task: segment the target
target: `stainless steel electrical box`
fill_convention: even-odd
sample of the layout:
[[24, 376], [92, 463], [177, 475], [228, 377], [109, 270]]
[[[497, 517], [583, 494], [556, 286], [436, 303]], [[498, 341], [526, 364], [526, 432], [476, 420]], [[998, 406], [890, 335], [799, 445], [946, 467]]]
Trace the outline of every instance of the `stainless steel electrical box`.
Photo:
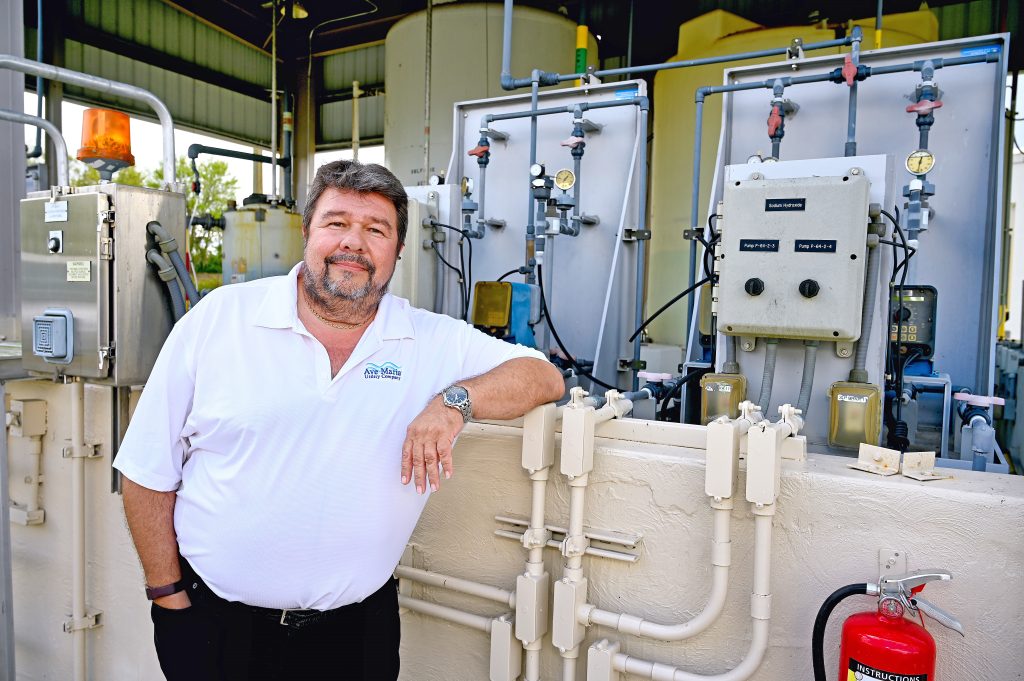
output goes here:
[[853, 341], [859, 338], [864, 294], [870, 181], [862, 169], [852, 168], [841, 176], [821, 176], [787, 179], [762, 179], [756, 174], [750, 179], [730, 181], [724, 188], [721, 245], [720, 278], [718, 288], [718, 331], [732, 335], [839, 341]]
[[[22, 360], [25, 368], [34, 373], [83, 377], [97, 383], [120, 386], [140, 385], [146, 381], [160, 349], [173, 324], [168, 292], [146, 260], [147, 250], [155, 245], [145, 226], [156, 219], [178, 240], [179, 250], [184, 248], [185, 199], [182, 194], [147, 188], [106, 184], [97, 186], [71, 188], [68, 193], [35, 192], [21, 202], [21, 288]], [[68, 329], [68, 347], [74, 348], [69, 361], [52, 352], [53, 332]]]

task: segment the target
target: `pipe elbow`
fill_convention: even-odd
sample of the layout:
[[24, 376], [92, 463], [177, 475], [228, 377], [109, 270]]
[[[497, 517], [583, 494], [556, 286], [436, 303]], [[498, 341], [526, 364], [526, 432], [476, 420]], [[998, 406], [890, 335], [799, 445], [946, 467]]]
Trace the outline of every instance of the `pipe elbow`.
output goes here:
[[640, 110], [645, 111], [650, 111], [650, 102], [648, 97], [644, 96], [636, 97], [635, 101]]
[[175, 238], [157, 221], [151, 221], [146, 225], [147, 232], [155, 237], [159, 246], [161, 251], [165, 253], [177, 252], [178, 248]]
[[500, 84], [503, 90], [510, 91], [516, 89], [515, 83], [514, 79], [510, 73], [502, 73], [500, 77]]
[[697, 89], [695, 93], [695, 103], [703, 103], [707, 95], [711, 93], [712, 90], [710, 86], [702, 86]]
[[195, 160], [203, 150], [204, 145], [197, 143], [188, 146], [187, 154], [188, 158]]

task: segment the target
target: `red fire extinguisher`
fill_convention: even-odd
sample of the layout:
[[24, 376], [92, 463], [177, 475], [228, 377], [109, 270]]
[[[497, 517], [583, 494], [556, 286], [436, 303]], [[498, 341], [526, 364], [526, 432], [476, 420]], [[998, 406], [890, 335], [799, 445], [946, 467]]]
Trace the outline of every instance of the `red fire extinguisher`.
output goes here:
[[815, 681], [827, 681], [824, 668], [823, 639], [829, 615], [839, 602], [852, 595], [865, 594], [879, 597], [877, 609], [855, 614], [845, 620], [842, 631], [838, 681], [935, 681], [934, 673], [936, 650], [935, 640], [922, 624], [924, 615], [964, 636], [963, 627], [954, 617], [918, 595], [928, 582], [951, 580], [950, 573], [938, 570], [922, 570], [903, 575], [883, 577], [878, 584], [852, 584], [837, 590], [822, 604], [814, 625], [812, 648]]

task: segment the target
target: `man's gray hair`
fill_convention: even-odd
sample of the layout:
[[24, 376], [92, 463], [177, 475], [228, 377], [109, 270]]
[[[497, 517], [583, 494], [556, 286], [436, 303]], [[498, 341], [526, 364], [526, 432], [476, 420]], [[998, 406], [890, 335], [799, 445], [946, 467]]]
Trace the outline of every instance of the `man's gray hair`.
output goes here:
[[340, 160], [325, 164], [319, 168], [309, 190], [302, 218], [303, 235], [308, 238], [310, 224], [318, 201], [322, 193], [328, 188], [353, 191], [365, 194], [380, 194], [393, 203], [397, 216], [397, 229], [399, 245], [404, 244], [408, 222], [408, 197], [401, 183], [393, 173], [380, 164], [363, 164], [357, 161], [347, 160]]

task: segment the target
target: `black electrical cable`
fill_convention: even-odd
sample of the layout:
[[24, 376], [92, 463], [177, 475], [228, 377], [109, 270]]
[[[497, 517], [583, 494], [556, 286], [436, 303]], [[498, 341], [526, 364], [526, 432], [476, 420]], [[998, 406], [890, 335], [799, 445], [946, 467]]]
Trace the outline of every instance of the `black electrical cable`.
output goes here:
[[461, 238], [458, 243], [459, 249], [460, 273], [463, 279], [464, 300], [463, 303], [463, 312], [462, 316], [463, 320], [468, 321], [469, 301], [471, 293], [469, 287], [468, 278], [466, 275], [466, 266], [465, 255], [463, 247], [463, 241]]
[[[894, 445], [903, 453], [909, 445], [907, 438], [907, 426], [902, 419], [902, 399], [903, 381], [906, 364], [891, 357], [891, 363], [895, 372], [893, 383], [893, 389], [895, 393], [894, 401], [896, 410], [895, 421], [890, 437]], [[905, 255], [902, 261], [894, 267], [890, 282], [890, 287], [895, 281], [896, 276], [900, 273], [900, 282], [896, 287], [898, 310], [902, 311], [904, 303], [904, 292], [908, 270], [908, 264], [911, 257], [916, 253], [916, 249], [911, 249], [897, 218], [883, 209], [881, 212], [893, 225], [895, 232], [899, 237]], [[897, 336], [895, 350], [890, 346], [890, 355], [898, 356], [903, 347], [903, 337], [904, 325], [900, 317], [896, 321]], [[890, 292], [890, 299], [887, 309], [892, 320], [892, 297]]]
[[520, 272], [519, 268], [517, 268], [504, 273], [499, 277], [498, 277], [496, 281], [500, 282], [511, 275], [516, 274]]
[[459, 241], [460, 253], [460, 261], [462, 258], [462, 246], [464, 241], [467, 243], [469, 252], [468, 259], [468, 267], [463, 260], [463, 276], [467, 293], [464, 305], [463, 319], [468, 319], [468, 313], [473, 283], [472, 269], [473, 253], [472, 239], [469, 235], [467, 231], [432, 219], [431, 223], [433, 226], [445, 228], [458, 233], [462, 236]]
[[618, 388], [603, 382], [584, 370], [576, 361], [561, 340], [553, 324], [551, 316], [547, 306], [543, 278], [542, 266], [538, 263], [537, 266], [537, 277], [539, 285], [542, 311], [547, 319], [548, 328], [550, 329], [557, 345], [578, 374], [590, 380], [594, 383], [608, 390], [618, 390]]
[[447, 261], [441, 253], [437, 243], [436, 242], [432, 242], [431, 246], [443, 264], [449, 268], [459, 276], [459, 286], [462, 302], [461, 308], [465, 311], [466, 307], [466, 294], [465, 283], [462, 272], [457, 268]]
[[632, 342], [645, 328], [666, 310], [674, 304], [697, 289], [710, 281], [709, 277], [697, 282], [692, 286], [686, 289], [674, 297], [660, 308], [637, 328], [627, 341]]
[[681, 377], [680, 381], [666, 394], [662, 400], [659, 411], [663, 415], [672, 399], [678, 395], [681, 391], [683, 386], [699, 374], [705, 371], [705, 369], [694, 369]]
[[855, 595], [868, 595], [868, 583], [860, 583], [845, 586], [838, 589], [828, 596], [822, 604], [815, 619], [812, 635], [812, 662], [814, 677], [814, 681], [827, 681], [827, 677], [824, 663], [823, 642], [828, 620], [835, 607], [845, 599]]

